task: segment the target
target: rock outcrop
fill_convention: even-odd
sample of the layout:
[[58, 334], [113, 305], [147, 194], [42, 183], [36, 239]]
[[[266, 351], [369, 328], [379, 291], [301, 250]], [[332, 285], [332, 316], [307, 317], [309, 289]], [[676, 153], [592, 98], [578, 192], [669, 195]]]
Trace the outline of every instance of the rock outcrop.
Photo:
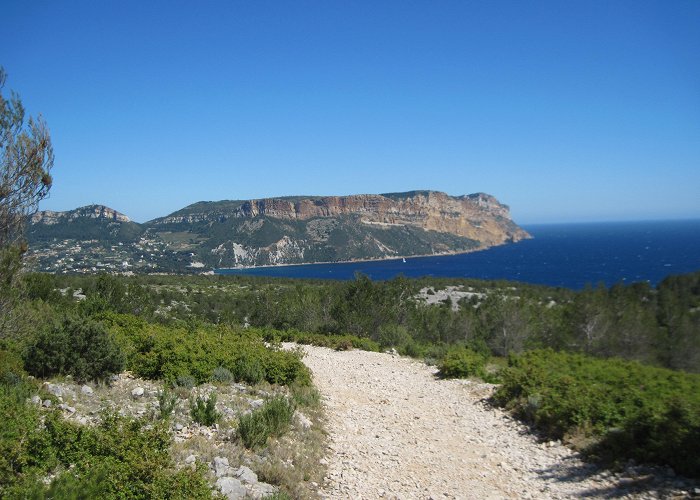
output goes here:
[[512, 221], [508, 207], [492, 196], [484, 193], [456, 196], [434, 191], [413, 191], [401, 193], [316, 197], [290, 197], [196, 203], [164, 217], [142, 224], [131, 222], [125, 215], [100, 205], [94, 205], [67, 212], [40, 212], [33, 216], [28, 233], [30, 244], [39, 262], [37, 269], [56, 272], [90, 272], [110, 270], [121, 272], [208, 272], [216, 268], [343, 261], [468, 252], [529, 238], [529, 234]]
[[81, 207], [74, 210], [61, 212], [51, 211], [41, 211], [34, 214], [31, 218], [31, 224], [39, 224], [52, 225], [79, 219], [87, 218], [92, 219], [100, 219], [113, 222], [130, 222], [130, 219], [125, 215], [115, 210], [103, 205], [88, 205], [90, 206]]

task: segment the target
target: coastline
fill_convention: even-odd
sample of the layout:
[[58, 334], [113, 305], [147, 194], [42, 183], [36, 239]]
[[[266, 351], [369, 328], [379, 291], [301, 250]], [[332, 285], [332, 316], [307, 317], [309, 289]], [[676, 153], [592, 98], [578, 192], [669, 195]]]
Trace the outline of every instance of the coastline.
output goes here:
[[395, 261], [403, 259], [411, 259], [429, 257], [435, 257], [455, 255], [461, 255], [485, 251], [490, 249], [508, 245], [512, 245], [533, 238], [530, 234], [530, 238], [526, 238], [513, 242], [505, 242], [500, 244], [477, 248], [470, 250], [454, 252], [444, 252], [427, 254], [409, 255], [403, 255], [381, 258], [372, 258], [331, 261], [306, 262], [302, 263], [269, 264], [254, 266], [227, 267], [211, 269], [216, 274], [220, 274], [219, 271], [239, 271], [272, 268], [280, 268], [296, 266], [324, 265], [335, 264], [346, 264], [370, 262], [386, 262]]

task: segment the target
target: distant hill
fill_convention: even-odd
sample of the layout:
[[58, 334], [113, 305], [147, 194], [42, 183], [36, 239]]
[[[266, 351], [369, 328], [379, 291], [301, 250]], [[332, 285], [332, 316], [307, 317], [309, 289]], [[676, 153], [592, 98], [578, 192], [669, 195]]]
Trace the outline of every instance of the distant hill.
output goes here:
[[102, 270], [146, 272], [200, 272], [227, 267], [326, 262], [465, 252], [521, 240], [531, 237], [511, 220], [508, 207], [488, 194], [480, 193], [456, 197], [433, 191], [328, 197], [299, 196], [250, 200], [203, 202], [195, 203], [164, 217], [142, 224], [134, 223], [126, 216], [107, 207], [94, 205], [64, 212], [40, 212], [32, 216], [28, 231], [31, 268], [59, 272], [94, 272]]

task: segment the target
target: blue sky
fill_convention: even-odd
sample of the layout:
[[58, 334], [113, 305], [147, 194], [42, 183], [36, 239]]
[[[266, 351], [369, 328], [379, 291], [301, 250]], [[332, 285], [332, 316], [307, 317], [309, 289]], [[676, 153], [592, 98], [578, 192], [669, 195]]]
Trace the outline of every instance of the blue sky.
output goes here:
[[0, 63], [8, 73], [6, 88], [18, 91], [30, 113], [44, 115], [55, 146], [54, 188], [41, 209], [64, 210], [92, 203], [104, 203], [142, 222], [198, 201], [304, 194], [325, 195], [435, 189], [455, 195], [484, 191], [510, 205], [515, 221], [522, 223], [700, 217], [700, 0], [625, 1], [338, 1], [68, 2], [4, 0], [0, 13]]

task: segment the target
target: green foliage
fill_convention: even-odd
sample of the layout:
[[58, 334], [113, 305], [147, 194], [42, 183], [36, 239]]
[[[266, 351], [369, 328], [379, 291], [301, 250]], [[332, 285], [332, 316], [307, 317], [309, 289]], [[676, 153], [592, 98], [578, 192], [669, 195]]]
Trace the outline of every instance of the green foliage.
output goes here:
[[260, 383], [265, 377], [265, 370], [262, 361], [256, 357], [250, 356], [245, 356], [237, 359], [234, 365], [234, 378], [239, 381], [254, 385]]
[[487, 359], [483, 355], [465, 347], [458, 346], [449, 349], [439, 365], [439, 370], [440, 376], [447, 378], [457, 378], [478, 377], [482, 379], [486, 377], [485, 367]]
[[377, 342], [383, 347], [390, 347], [401, 348], [412, 341], [412, 339], [408, 331], [404, 326], [395, 324], [386, 324], [379, 327], [377, 337]]
[[186, 374], [181, 374], [176, 376], [173, 384], [176, 388], [193, 389], [197, 382], [193, 376]]
[[9, 490], [15, 485], [22, 482], [23, 478], [33, 476], [35, 471], [43, 466], [52, 464], [52, 453], [45, 445], [45, 437], [40, 429], [40, 416], [36, 407], [28, 405], [26, 401], [33, 391], [32, 386], [23, 379], [0, 381], [0, 419], [2, 423], [0, 427], [0, 497], [5, 498]]
[[182, 385], [184, 376], [193, 377], [193, 382], [198, 384], [210, 381], [215, 369], [223, 368], [229, 371], [237, 381], [257, 383], [265, 379], [268, 383], [285, 385], [293, 382], [310, 383], [310, 373], [298, 357], [293, 353], [265, 346], [261, 332], [254, 329], [238, 330], [221, 325], [217, 326], [202, 324], [192, 330], [185, 327], [172, 327], [143, 323], [134, 328], [132, 323], [114, 321], [111, 328], [128, 353], [127, 366], [138, 375], [150, 379], [161, 379]]
[[206, 426], [212, 426], [218, 421], [221, 416], [219, 412], [216, 409], [216, 393], [211, 393], [207, 399], [199, 396], [194, 401], [190, 400], [190, 415], [195, 422]]
[[501, 373], [503, 384], [495, 395], [496, 402], [515, 411], [517, 415], [530, 421], [548, 435], [555, 438], [585, 436], [594, 437], [599, 443], [586, 449], [592, 455], [611, 460], [634, 459], [671, 465], [676, 471], [700, 478], [700, 461], [697, 454], [700, 432], [700, 376], [647, 366], [617, 359], [597, 359], [581, 355], [542, 350], [530, 352], [510, 359], [508, 367]]
[[79, 380], [101, 380], [123, 369], [124, 360], [121, 350], [107, 330], [99, 323], [89, 319], [67, 316], [62, 323], [47, 331], [40, 331], [27, 348], [24, 354], [25, 367], [28, 372], [39, 377], [47, 377], [59, 374], [64, 375], [70, 374]]
[[294, 404], [299, 407], [308, 407], [315, 408], [319, 406], [321, 401], [321, 396], [319, 390], [310, 385], [305, 385], [295, 384], [290, 387]]
[[11, 245], [26, 251], [26, 245], [22, 242], [24, 226], [29, 216], [38, 209], [38, 203], [47, 196], [52, 184], [50, 172], [54, 160], [52, 144], [47, 127], [41, 117], [37, 119], [29, 118], [25, 124], [25, 110], [18, 94], [12, 92], [8, 98], [2, 94], [6, 79], [5, 70], [0, 66], [0, 152], [0, 228], [0, 248], [4, 249]]
[[231, 371], [224, 367], [218, 367], [213, 370], [212, 376], [212, 381], [218, 383], [226, 384], [231, 382], [234, 380], [234, 376]]
[[257, 449], [265, 446], [269, 437], [278, 437], [285, 433], [289, 427], [293, 415], [295, 410], [294, 405], [284, 397], [276, 397], [265, 402], [261, 407], [249, 414], [240, 416], [238, 426], [238, 435], [246, 447], [250, 449]]
[[172, 414], [174, 410], [178, 400], [177, 394], [172, 393], [166, 388], [165, 388], [159, 392], [158, 397], [158, 415], [160, 419], [165, 420], [169, 418]]
[[347, 350], [353, 348], [369, 351], [379, 352], [381, 348], [377, 342], [367, 338], [363, 338], [353, 335], [325, 334], [301, 332], [294, 329], [283, 331], [267, 329], [263, 333], [264, 337], [267, 341], [288, 342], [295, 342], [299, 344], [326, 347], [337, 350]]

